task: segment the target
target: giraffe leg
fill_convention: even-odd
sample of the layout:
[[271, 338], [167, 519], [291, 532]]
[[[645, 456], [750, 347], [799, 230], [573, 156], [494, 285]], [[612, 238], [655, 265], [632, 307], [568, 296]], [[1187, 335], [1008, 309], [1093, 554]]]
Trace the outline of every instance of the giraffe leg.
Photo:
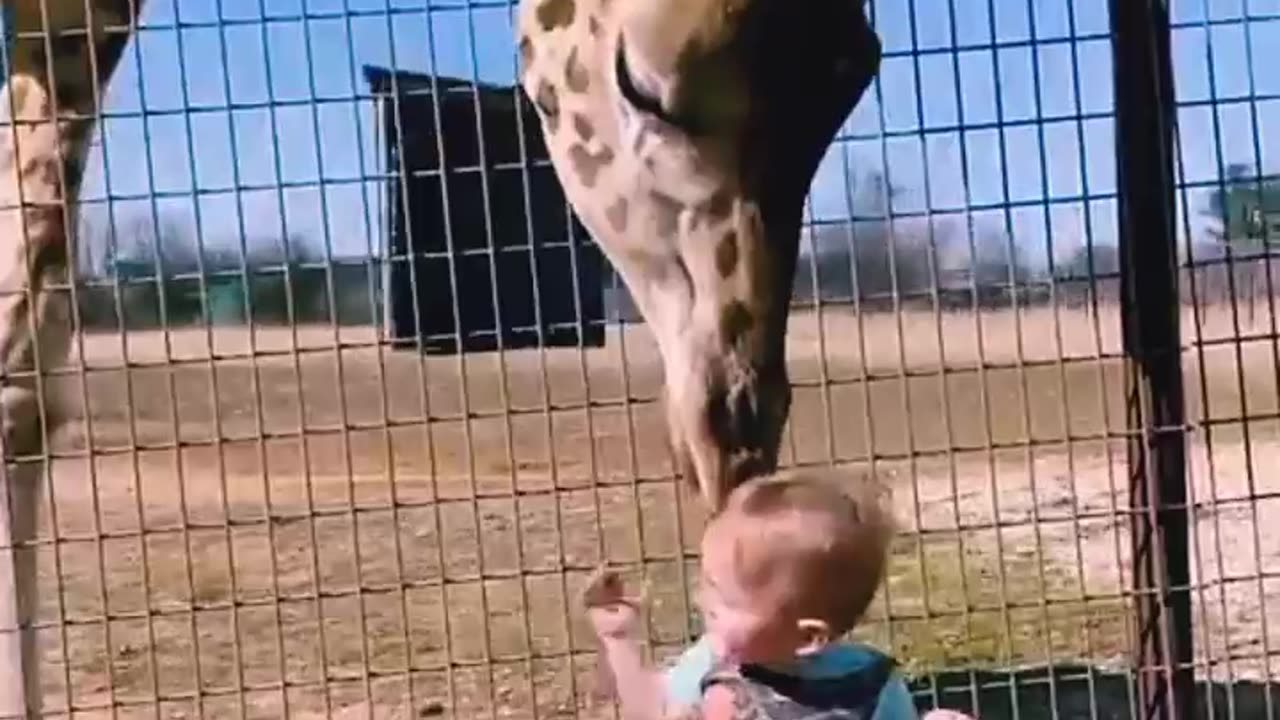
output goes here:
[[67, 283], [74, 253], [68, 234], [76, 219], [75, 201], [80, 185], [89, 142], [104, 86], [120, 60], [142, 0], [13, 0], [5, 6], [11, 42], [7, 77], [0, 95], [0, 269], [0, 441], [4, 453], [0, 477], [6, 485], [0, 510], [0, 529], [8, 539], [0, 560], [0, 622], [0, 717], [31, 717], [40, 715], [39, 655], [34, 630], [22, 626], [31, 624], [38, 599], [34, 550], [20, 546], [34, 540], [42, 484], [44, 440], [59, 424], [59, 413], [46, 402], [41, 373], [64, 359], [70, 342], [71, 329]]
[[0, 556], [0, 684], [0, 717], [9, 718], [38, 717], [41, 709], [40, 672], [37, 636], [33, 630], [20, 628], [34, 620], [38, 599], [35, 551], [16, 547], [21, 543], [34, 539], [37, 521], [34, 510], [40, 505], [42, 464], [27, 462], [4, 468], [5, 492], [0, 497], [4, 507], [0, 511], [0, 538], [8, 539]]

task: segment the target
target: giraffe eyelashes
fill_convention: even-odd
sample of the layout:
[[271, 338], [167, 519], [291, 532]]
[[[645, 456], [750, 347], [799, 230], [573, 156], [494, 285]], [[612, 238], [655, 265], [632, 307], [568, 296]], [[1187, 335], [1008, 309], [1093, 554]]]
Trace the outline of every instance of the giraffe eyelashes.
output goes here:
[[660, 100], [644, 93], [637, 87], [627, 62], [623, 38], [619, 37], [615, 57], [615, 68], [619, 92], [626, 101], [638, 110], [649, 115], [690, 135], [700, 134], [700, 126], [692, 118], [682, 117], [669, 113], [662, 105]]

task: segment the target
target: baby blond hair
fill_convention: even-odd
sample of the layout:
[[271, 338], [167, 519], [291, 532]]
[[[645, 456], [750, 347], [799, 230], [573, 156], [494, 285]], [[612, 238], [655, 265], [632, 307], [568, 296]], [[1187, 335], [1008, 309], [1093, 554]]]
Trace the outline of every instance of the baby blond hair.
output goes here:
[[770, 594], [778, 605], [775, 610], [825, 621], [833, 636], [843, 635], [859, 621], [870, 604], [885, 573], [889, 545], [896, 529], [884, 488], [871, 477], [831, 468], [805, 468], [754, 478], [735, 489], [707, 531], [715, 533], [717, 542], [730, 542], [736, 574], [747, 589]]

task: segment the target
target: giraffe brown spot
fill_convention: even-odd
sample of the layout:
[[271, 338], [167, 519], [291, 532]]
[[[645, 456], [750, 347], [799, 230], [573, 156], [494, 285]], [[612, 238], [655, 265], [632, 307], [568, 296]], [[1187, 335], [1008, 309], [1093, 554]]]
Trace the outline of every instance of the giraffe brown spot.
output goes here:
[[62, 176], [60, 172], [61, 164], [54, 162], [42, 162], [32, 174], [36, 176], [44, 187], [62, 189]]
[[575, 113], [573, 117], [574, 128], [578, 136], [584, 143], [590, 141], [595, 133], [594, 127], [590, 119], [586, 116], [580, 113]]
[[594, 154], [587, 150], [585, 146], [576, 142], [570, 149], [569, 153], [572, 166], [575, 173], [585, 188], [592, 188], [595, 184], [602, 169], [612, 163], [614, 158], [613, 151], [606, 146]]
[[701, 154], [697, 154], [692, 158], [691, 169], [692, 172], [699, 175], [708, 175], [713, 172], [713, 168], [705, 156]]
[[725, 221], [731, 213], [733, 205], [733, 198], [727, 190], [721, 188], [705, 200], [697, 204], [692, 223], [695, 228], [704, 225], [711, 228]]
[[723, 342], [730, 345], [737, 343], [740, 339], [751, 327], [754, 321], [750, 311], [741, 301], [733, 301], [726, 306], [721, 313], [720, 320], [720, 331]]
[[683, 205], [678, 200], [655, 190], [651, 195], [651, 199], [655, 221], [655, 230], [660, 238], [669, 239], [675, 235], [678, 228], [679, 218]]
[[588, 26], [590, 34], [594, 37], [599, 37], [601, 33], [602, 27], [597, 17], [593, 15], [589, 17]]
[[558, 127], [559, 111], [559, 101], [557, 91], [551, 83], [544, 79], [540, 83], [536, 94], [535, 101], [544, 116], [548, 132], [555, 134]]
[[50, 224], [53, 228], [54, 239], [38, 246], [36, 252], [33, 264], [33, 273], [39, 276], [44, 275], [47, 271], [64, 267], [67, 263], [69, 256], [67, 248], [67, 239], [61, 229], [65, 226], [60, 208], [51, 211]]
[[711, 221], [719, 221], [728, 217], [732, 209], [733, 203], [733, 197], [726, 189], [720, 189], [715, 192], [706, 202], [702, 208]]
[[629, 205], [626, 197], [618, 197], [605, 211], [606, 219], [613, 230], [620, 233], [626, 230], [628, 222]]
[[525, 67], [533, 63], [535, 53], [531, 39], [526, 35], [522, 35], [519, 41], [519, 49], [522, 63]]
[[692, 283], [685, 266], [678, 256], [670, 258], [644, 250], [631, 249], [625, 252], [630, 262], [640, 267], [640, 273], [652, 284], [662, 286], [669, 284], [677, 275], [682, 276], [686, 287], [691, 287]]
[[48, 280], [49, 273], [58, 271], [66, 266], [68, 258], [67, 238], [65, 234], [65, 226], [63, 208], [53, 203], [38, 203], [29, 207], [26, 212], [26, 222], [29, 228], [30, 246], [30, 275], [33, 285], [32, 290], [38, 292], [43, 284]]
[[539, 23], [544, 31], [550, 31], [557, 28], [566, 27], [572, 24], [575, 14], [575, 0], [544, 0], [537, 6], [536, 15]]
[[578, 48], [574, 47], [570, 52], [566, 61], [565, 70], [566, 87], [570, 91], [576, 93], [584, 93], [589, 89], [590, 79], [587, 67], [579, 60]]
[[737, 233], [733, 230], [729, 230], [717, 245], [715, 256], [716, 266], [721, 278], [729, 278], [735, 271], [738, 261]]

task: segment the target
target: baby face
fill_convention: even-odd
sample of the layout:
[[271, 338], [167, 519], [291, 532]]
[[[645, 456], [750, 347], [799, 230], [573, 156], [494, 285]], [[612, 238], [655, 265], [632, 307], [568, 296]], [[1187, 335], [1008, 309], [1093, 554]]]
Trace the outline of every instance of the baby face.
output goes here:
[[721, 516], [709, 526], [702, 542], [702, 561], [697, 603], [704, 617], [705, 631], [717, 657], [734, 663], [776, 664], [794, 660], [802, 638], [795, 619], [784, 610], [784, 594], [775, 585], [767, 582], [750, 587], [746, 585], [734, 551], [736, 536], [732, 518]]

